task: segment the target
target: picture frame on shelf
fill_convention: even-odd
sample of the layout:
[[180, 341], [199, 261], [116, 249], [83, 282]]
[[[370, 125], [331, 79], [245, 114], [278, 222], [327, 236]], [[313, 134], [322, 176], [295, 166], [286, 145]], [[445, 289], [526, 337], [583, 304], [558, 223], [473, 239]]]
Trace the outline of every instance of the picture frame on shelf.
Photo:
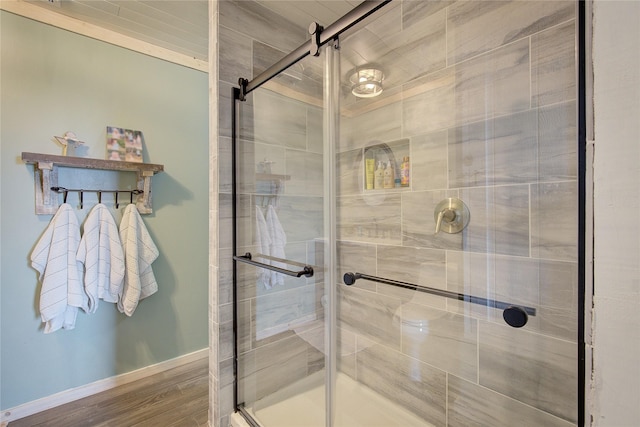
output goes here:
[[123, 161], [141, 163], [143, 162], [143, 149], [144, 137], [142, 131], [136, 130], [125, 129], [112, 126], [107, 126], [107, 134], [106, 143], [107, 153], [106, 160]]

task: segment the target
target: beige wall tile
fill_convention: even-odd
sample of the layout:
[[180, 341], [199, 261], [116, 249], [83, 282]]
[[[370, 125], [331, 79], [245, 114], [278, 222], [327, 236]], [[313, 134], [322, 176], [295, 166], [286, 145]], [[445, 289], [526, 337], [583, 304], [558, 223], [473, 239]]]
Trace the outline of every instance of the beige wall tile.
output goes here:
[[290, 194], [323, 196], [324, 191], [323, 158], [322, 154], [312, 153], [306, 151], [292, 150], [285, 150], [285, 171], [286, 175], [290, 176], [290, 180], [283, 183], [285, 193]]
[[254, 334], [251, 320], [253, 317], [251, 311], [251, 299], [237, 302], [238, 329], [237, 330], [237, 347], [239, 353], [244, 353], [253, 349]]
[[445, 372], [402, 354], [383, 345], [371, 345], [357, 353], [357, 380], [362, 383], [434, 425], [441, 426], [445, 424], [445, 416], [446, 376]]
[[452, 375], [448, 375], [448, 426], [453, 427], [466, 427], [472, 425], [479, 425], [497, 427], [511, 427], [515, 425], [523, 425], [557, 427], [568, 427], [575, 426], [575, 424], [549, 414], [493, 391]]
[[309, 344], [295, 335], [259, 348], [255, 351], [255, 362], [256, 366], [255, 376], [256, 398], [259, 399], [281, 389], [281, 388], [307, 376], [308, 368], [307, 352]]
[[269, 44], [280, 50], [287, 52], [292, 51], [306, 41], [307, 37], [307, 28], [296, 27], [290, 22], [264, 7], [255, 2], [239, 1], [219, 1], [220, 22], [222, 26], [235, 29], [241, 29], [244, 34], [252, 38]]
[[577, 182], [546, 183], [531, 186], [531, 235], [532, 255], [541, 258], [572, 261], [577, 260], [577, 222], [575, 218], [577, 210]]
[[447, 130], [411, 137], [410, 177], [411, 181], [411, 189], [415, 191], [424, 190], [436, 190], [448, 188], [448, 150], [447, 146], [448, 138]]
[[288, 331], [317, 319], [316, 308], [315, 288], [312, 284], [289, 289], [283, 289], [279, 286], [271, 289], [252, 301], [252, 316], [251, 323], [255, 328], [255, 341], [260, 341], [283, 332]]
[[[446, 263], [444, 250], [380, 245], [377, 251], [377, 276], [438, 289], [446, 289]], [[377, 289], [379, 293], [399, 298], [404, 302], [410, 302], [441, 308], [446, 308], [445, 298], [440, 297], [414, 290], [402, 288], [384, 284], [378, 284]]]
[[306, 106], [302, 103], [266, 90], [258, 90], [253, 93], [254, 110], [254, 137], [256, 141], [291, 148], [306, 149]]
[[404, 1], [402, 5], [402, 26], [405, 28], [420, 22], [420, 17], [425, 16], [429, 16], [441, 10], [454, 3], [456, 0], [437, 0], [428, 2], [418, 1]]
[[342, 152], [337, 155], [337, 172], [338, 178], [336, 191], [340, 196], [361, 194], [365, 187], [363, 149], [356, 149]]
[[445, 68], [446, 64], [446, 40], [445, 36], [446, 18], [446, 11], [442, 10], [430, 15], [415, 15], [413, 19], [404, 21], [402, 26], [396, 24], [394, 32], [384, 38], [386, 50], [384, 55], [379, 53], [375, 63], [381, 64], [383, 69], [389, 70], [387, 79], [390, 86], [395, 86], [432, 72]]
[[401, 116], [402, 112], [400, 103], [394, 103], [341, 121], [339, 148], [340, 152], [388, 141], [396, 140], [401, 137]]
[[218, 38], [219, 47], [218, 52], [219, 76], [220, 80], [231, 84], [236, 85], [240, 77], [249, 78], [251, 73], [252, 53], [252, 39], [225, 27], [219, 27]]
[[277, 214], [289, 242], [304, 242], [312, 240], [324, 235], [323, 224], [323, 200], [321, 197], [303, 196], [281, 196], [278, 201], [279, 205]]
[[529, 43], [528, 38], [505, 46], [455, 66], [455, 115], [456, 123], [467, 123], [482, 120], [491, 119], [498, 116], [526, 110], [530, 107], [530, 72]]
[[479, 328], [479, 343], [480, 347], [479, 360], [480, 384], [493, 390], [571, 422], [577, 421], [577, 381], [576, 344], [500, 325], [480, 321]]
[[577, 148], [576, 103], [571, 101], [538, 109], [538, 165], [540, 181], [564, 181], [577, 179]]
[[340, 285], [338, 294], [339, 298], [338, 308], [339, 312], [338, 326], [359, 335], [378, 343], [383, 343], [387, 346], [400, 350], [400, 322], [395, 316], [401, 303], [398, 299], [351, 287]]
[[338, 238], [342, 240], [352, 240], [363, 242], [397, 244], [401, 243], [400, 218], [400, 194], [394, 193], [380, 193], [376, 194], [368, 194], [361, 196], [352, 196], [338, 197], [338, 216], [337, 220]]
[[449, 187], [471, 187], [516, 183], [535, 182], [538, 176], [537, 145], [536, 133], [537, 127], [537, 113], [529, 111], [517, 114], [461, 126], [449, 130], [448, 147]]
[[[447, 251], [447, 289], [454, 292], [471, 294], [475, 296], [537, 307], [539, 299], [539, 287], [540, 261], [528, 258], [455, 251]], [[496, 312], [493, 318], [502, 323], [502, 310], [492, 309], [487, 310], [481, 306], [469, 308], [476, 313]]]
[[524, 256], [529, 256], [529, 187], [525, 185], [514, 185], [510, 186], [483, 187], [464, 189], [460, 190], [460, 197], [468, 206], [470, 213], [470, 221], [468, 227], [462, 232], [464, 249], [469, 251]]
[[525, 2], [483, 1], [479, 3], [473, 2], [457, 2], [449, 7], [447, 27], [448, 31], [447, 37], [448, 59], [449, 64], [456, 63], [512, 42], [573, 18], [575, 14], [575, 3], [571, 1], [535, 1]]
[[477, 362], [478, 358], [477, 329], [477, 320], [472, 318], [416, 304], [409, 303], [401, 306], [402, 320], [402, 352], [410, 357], [415, 358], [454, 375], [473, 381], [477, 381]]
[[[258, 40], [252, 40], [252, 53], [251, 60], [248, 64], [252, 65], [252, 70], [251, 75], [243, 75], [242, 77], [249, 79], [254, 78], [284, 57], [289, 53], [275, 48]], [[233, 83], [237, 83], [237, 81]]]
[[428, 75], [403, 86], [402, 117], [402, 130], [405, 137], [423, 134], [451, 127], [455, 123], [456, 111], [455, 88], [458, 82], [453, 70], [449, 68]]
[[537, 34], [531, 36], [531, 58], [532, 68], [531, 72], [532, 84], [532, 106], [540, 106], [576, 99], [576, 74], [575, 59], [576, 55], [575, 40], [575, 19]]

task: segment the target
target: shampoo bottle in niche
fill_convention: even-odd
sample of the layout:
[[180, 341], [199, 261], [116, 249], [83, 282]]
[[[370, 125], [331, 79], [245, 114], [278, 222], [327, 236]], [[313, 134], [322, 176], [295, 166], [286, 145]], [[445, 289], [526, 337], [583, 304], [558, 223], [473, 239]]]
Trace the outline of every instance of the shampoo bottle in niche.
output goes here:
[[403, 187], [408, 187], [410, 184], [410, 166], [409, 157], [405, 156], [401, 165], [401, 180], [400, 185]]
[[375, 158], [366, 158], [365, 161], [365, 189], [370, 190], [374, 189], [375, 171]]
[[384, 169], [382, 161], [378, 161], [378, 166], [375, 172], [374, 183], [374, 189], [383, 189], [384, 187]]
[[384, 179], [383, 184], [385, 189], [390, 189], [394, 188], [395, 183], [393, 166], [391, 165], [391, 161], [388, 161], [387, 165], [384, 171]]

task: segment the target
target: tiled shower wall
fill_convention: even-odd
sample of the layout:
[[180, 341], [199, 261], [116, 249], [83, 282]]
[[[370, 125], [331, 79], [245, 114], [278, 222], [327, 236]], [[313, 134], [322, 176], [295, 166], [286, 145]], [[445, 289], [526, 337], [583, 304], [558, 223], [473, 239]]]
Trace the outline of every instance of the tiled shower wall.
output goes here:
[[[383, 40], [417, 40], [414, 62], [421, 72], [409, 83], [385, 92], [383, 99], [358, 105], [345, 97], [339, 160], [340, 177], [338, 207], [340, 273], [356, 271], [540, 307], [524, 328], [516, 330], [503, 325], [501, 313], [362, 281], [353, 287], [339, 286], [341, 355], [339, 369], [437, 425], [513, 425], [527, 419], [538, 425], [576, 425], [577, 228], [574, 31], [574, 3], [541, 2], [411, 2], [396, 5], [376, 23], [375, 34]], [[231, 88], [240, 76], [251, 77], [306, 40], [306, 30], [295, 27], [251, 1], [212, 3], [212, 58], [219, 57], [211, 91], [220, 99], [211, 114], [220, 120], [211, 126], [219, 145], [212, 148], [212, 212], [211, 329], [212, 426], [226, 426], [233, 408], [232, 325], [230, 182]], [[408, 138], [413, 178], [410, 189], [369, 194], [362, 189], [362, 150], [365, 146]], [[460, 235], [434, 234], [433, 208], [443, 197], [459, 196], [471, 210], [471, 225]], [[344, 39], [342, 51], [348, 56], [349, 40]], [[428, 32], [421, 41], [418, 27]]]
[[[386, 91], [380, 99], [354, 101], [345, 95], [340, 139], [338, 221], [340, 275], [350, 270], [539, 308], [526, 326], [518, 330], [505, 325], [500, 311], [361, 280], [355, 286], [339, 286], [340, 370], [436, 425], [516, 425], [526, 420], [533, 425], [570, 426], [577, 422], [577, 183], [575, 77], [575, 3], [571, 2], [406, 2], [395, 6], [368, 28], [342, 40], [341, 55], [350, 59], [350, 49], [369, 40], [379, 49], [389, 49], [390, 63], [383, 63], [391, 76], [395, 68], [415, 70], [416, 79]], [[410, 189], [363, 190], [363, 148], [409, 139], [412, 181]], [[434, 207], [445, 197], [459, 197], [469, 206], [471, 222], [461, 234], [435, 233]], [[401, 46], [393, 46], [397, 40], [409, 41]]]

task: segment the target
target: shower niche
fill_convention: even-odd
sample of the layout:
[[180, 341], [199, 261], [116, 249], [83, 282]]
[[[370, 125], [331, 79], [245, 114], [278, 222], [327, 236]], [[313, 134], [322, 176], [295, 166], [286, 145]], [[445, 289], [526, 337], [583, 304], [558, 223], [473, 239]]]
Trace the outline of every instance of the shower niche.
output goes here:
[[408, 138], [386, 143], [378, 142], [364, 147], [362, 156], [363, 162], [363, 189], [366, 191], [394, 190], [409, 189], [411, 184], [410, 161], [410, 143]]

